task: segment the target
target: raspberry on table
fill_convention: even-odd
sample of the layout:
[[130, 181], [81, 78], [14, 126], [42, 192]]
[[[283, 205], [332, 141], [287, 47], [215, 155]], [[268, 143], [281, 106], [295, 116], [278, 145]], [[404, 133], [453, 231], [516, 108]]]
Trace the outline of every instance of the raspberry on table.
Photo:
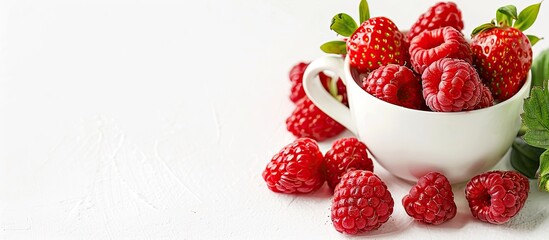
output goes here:
[[383, 223], [387, 222], [393, 211], [394, 201], [386, 185], [380, 178], [370, 171], [360, 170], [354, 170], [346, 173], [341, 177], [340, 183], [336, 186], [332, 200], [331, 217], [333, 225], [338, 232], [349, 234], [354, 234], [378, 229]]
[[473, 66], [469, 63], [461, 59], [443, 58], [432, 63], [424, 72], [422, 76], [423, 96], [427, 105], [435, 112], [456, 112], [466, 110], [472, 110], [481, 100], [482, 84], [478, 74]]
[[348, 171], [353, 170], [365, 170], [373, 172], [373, 161], [368, 157], [367, 146], [356, 138], [352, 137], [350, 138], [344, 138], [336, 140], [333, 144], [331, 148], [325, 155], [323, 165], [329, 187], [333, 190], [339, 182], [342, 175]]
[[316, 142], [308, 138], [300, 138], [284, 147], [277, 153], [273, 156], [263, 172], [262, 176], [266, 182], [269, 189], [275, 192], [282, 193], [308, 193], [316, 190], [322, 186], [325, 180], [321, 170], [321, 166], [323, 157]]
[[388, 65], [380, 67], [370, 73], [362, 82], [362, 87], [365, 91], [382, 100], [390, 103], [408, 108], [417, 109], [421, 108], [423, 100], [421, 90], [421, 85], [419, 77], [410, 69], [404, 66], [400, 66], [395, 64], [388, 64]]
[[457, 208], [454, 201], [454, 197], [451, 186], [447, 178], [442, 174], [438, 172], [430, 172], [419, 179], [417, 183], [412, 188], [409, 193], [402, 199], [402, 203], [407, 214], [417, 220], [428, 224], [439, 225], [455, 217]]
[[432, 63], [437, 60], [444, 58], [455, 58], [464, 60], [469, 63], [472, 63], [472, 52], [468, 43], [461, 32], [452, 27], [442, 27], [437, 29], [426, 31], [421, 33], [411, 40], [409, 51], [410, 51], [410, 59], [413, 66], [414, 70], [420, 74]]
[[502, 224], [508, 221], [522, 209], [528, 196], [529, 188], [529, 182], [527, 178], [521, 174], [515, 171], [491, 171], [476, 176], [471, 179], [466, 186], [465, 191], [465, 195], [473, 216], [482, 221], [494, 224]]
[[286, 124], [287, 130], [297, 137], [306, 137], [314, 139], [318, 141], [322, 141], [326, 139], [337, 135], [345, 130], [345, 127], [333, 119], [317, 107], [314, 104], [309, 98], [303, 98], [297, 103], [295, 108], [291, 115], [286, 120]]
[[408, 40], [410, 41], [416, 36], [422, 33], [422, 32], [448, 26], [455, 28], [459, 31], [463, 30], [464, 26], [461, 11], [458, 9], [456, 4], [452, 2], [439, 2], [430, 8], [418, 18], [418, 19], [412, 26], [408, 35]]

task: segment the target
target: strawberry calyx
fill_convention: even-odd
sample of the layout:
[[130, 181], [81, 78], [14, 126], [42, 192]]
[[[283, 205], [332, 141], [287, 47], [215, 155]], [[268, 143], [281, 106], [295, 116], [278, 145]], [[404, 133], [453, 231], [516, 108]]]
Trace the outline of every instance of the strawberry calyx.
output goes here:
[[[338, 13], [333, 17], [329, 28], [338, 34], [345, 37], [349, 37], [355, 32], [359, 25], [351, 16], [345, 13]], [[335, 54], [346, 54], [346, 41], [339, 40], [335, 40], [324, 43], [319, 48], [326, 53]], [[361, 0], [359, 6], [359, 17], [360, 23], [362, 23], [370, 18], [369, 8], [368, 4], [366, 0]]]
[[[507, 5], [499, 8], [496, 12], [496, 18], [489, 23], [482, 24], [473, 30], [471, 36], [473, 37], [478, 34], [494, 28], [503, 28], [512, 27], [517, 29], [523, 32], [530, 28], [533, 24], [537, 18], [542, 1], [538, 3], [530, 5], [517, 14], [517, 8], [512, 5]], [[526, 35], [530, 41], [530, 43], [532, 46], [540, 40], [543, 39], [533, 35]]]

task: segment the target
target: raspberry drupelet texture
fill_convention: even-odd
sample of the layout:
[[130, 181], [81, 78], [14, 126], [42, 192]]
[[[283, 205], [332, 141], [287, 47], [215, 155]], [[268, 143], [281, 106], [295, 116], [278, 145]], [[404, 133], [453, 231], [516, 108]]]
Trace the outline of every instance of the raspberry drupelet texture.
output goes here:
[[363, 80], [362, 87], [365, 91], [382, 100], [397, 105], [414, 109], [420, 109], [423, 101], [421, 90], [421, 85], [419, 77], [410, 69], [406, 67], [393, 64], [388, 64], [373, 71]]
[[418, 19], [412, 26], [408, 35], [408, 40], [410, 41], [416, 36], [422, 33], [422, 32], [448, 26], [452, 27], [460, 31], [464, 28], [461, 11], [458, 9], [456, 4], [452, 2], [439, 2], [430, 8], [418, 18]]
[[336, 140], [329, 151], [325, 153], [323, 167], [326, 175], [326, 179], [330, 188], [333, 190], [339, 182], [342, 175], [348, 171], [353, 170], [365, 170], [373, 172], [373, 161], [368, 157], [367, 146], [356, 138], [353, 137], [349, 138], [344, 138]]
[[322, 141], [328, 138], [335, 136], [345, 130], [345, 127], [330, 117], [316, 106], [314, 104], [309, 98], [303, 98], [297, 103], [295, 108], [291, 115], [286, 120], [287, 130], [297, 137], [306, 137], [314, 139], [318, 141]]
[[348, 234], [354, 234], [378, 229], [383, 223], [387, 222], [393, 211], [394, 201], [384, 182], [372, 172], [363, 170], [355, 170], [345, 173], [342, 177], [340, 183], [336, 186], [332, 200], [331, 217], [333, 225], [337, 231]]
[[457, 208], [455, 203], [451, 186], [447, 178], [439, 172], [430, 172], [419, 179], [416, 185], [413, 186], [409, 193], [402, 199], [402, 203], [407, 214], [417, 220], [428, 224], [439, 225], [455, 217]]
[[263, 177], [266, 182], [269, 189], [275, 192], [284, 193], [309, 193], [321, 187], [325, 180], [321, 171], [321, 167], [323, 156], [319, 149], [317, 144], [314, 140], [307, 138], [299, 138], [281, 149], [278, 153], [274, 155], [266, 167], [262, 174]]
[[427, 105], [432, 110], [438, 112], [455, 112], [467, 110], [472, 110], [481, 100], [482, 84], [477, 72], [472, 65], [465, 61], [460, 59], [443, 58], [432, 63], [424, 72], [422, 76], [423, 96]]
[[494, 224], [502, 224], [508, 221], [522, 209], [528, 196], [529, 188], [529, 182], [526, 177], [515, 171], [491, 171], [473, 177], [466, 186], [465, 193], [469, 206], [474, 217], [482, 221]]
[[487, 86], [483, 84], [482, 89], [481, 97], [481, 101], [478, 103], [474, 109], [480, 109], [489, 107], [494, 105], [494, 99], [490, 90]]
[[461, 59], [469, 63], [472, 63], [472, 52], [469, 45], [465, 39], [462, 33], [452, 27], [443, 27], [437, 29], [426, 31], [411, 40], [409, 51], [410, 51], [410, 59], [414, 70], [420, 74], [432, 63], [437, 60], [444, 58], [454, 58]]

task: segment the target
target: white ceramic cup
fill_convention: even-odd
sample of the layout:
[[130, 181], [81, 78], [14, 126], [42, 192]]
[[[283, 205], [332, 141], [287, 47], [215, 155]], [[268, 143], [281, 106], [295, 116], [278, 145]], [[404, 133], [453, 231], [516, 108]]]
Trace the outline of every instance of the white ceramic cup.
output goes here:
[[[366, 144], [373, 158], [383, 167], [396, 176], [406, 180], [413, 181], [430, 171], [439, 171], [445, 174], [453, 184], [467, 181], [477, 174], [487, 171], [498, 163], [509, 149], [520, 128], [520, 117], [524, 99], [528, 96], [531, 82], [530, 73], [522, 88], [512, 98], [488, 108], [471, 111], [448, 113], [421, 111], [402, 107], [385, 102], [365, 92], [352, 77], [348, 56], [344, 61], [340, 56], [330, 55], [314, 60], [304, 72], [303, 83], [306, 94], [318, 107], [353, 133]], [[320, 71], [330, 71], [341, 78], [346, 85], [349, 103], [349, 108], [337, 101], [325, 91], [320, 82], [314, 79]]]

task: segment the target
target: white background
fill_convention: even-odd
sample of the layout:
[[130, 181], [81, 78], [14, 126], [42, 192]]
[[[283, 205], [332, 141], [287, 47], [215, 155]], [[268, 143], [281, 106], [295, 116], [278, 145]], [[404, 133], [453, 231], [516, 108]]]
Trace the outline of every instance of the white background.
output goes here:
[[[287, 74], [293, 64], [322, 56], [319, 44], [337, 38], [329, 29], [331, 16], [344, 11], [358, 18], [358, 1], [322, 0], [266, 0], [192, 1], [114, 0], [110, 1], [68, 0], [43, 1], [13, 0], [0, 2], [0, 239], [305, 239], [339, 239], [347, 237], [334, 231], [329, 217], [330, 195], [326, 186], [311, 195], [283, 195], [269, 192], [260, 174], [273, 154], [295, 138], [286, 130], [284, 121], [294, 108], [288, 97], [290, 85]], [[533, 189], [523, 211], [509, 223], [499, 226], [481, 223], [472, 218], [463, 195], [463, 186], [454, 186], [458, 211], [456, 218], [441, 226], [427, 226], [413, 222], [405, 214], [399, 201], [411, 186], [395, 178], [376, 165], [376, 171], [387, 183], [395, 199], [395, 211], [390, 221], [379, 230], [365, 235], [381, 238], [417, 239], [541, 238], [549, 227], [549, 196]], [[436, 1], [370, 0], [372, 16], [388, 15], [402, 29], [409, 28], [420, 13]], [[457, 1], [464, 15], [467, 36], [474, 27], [495, 17], [495, 9], [507, 1]], [[527, 32], [549, 38], [549, 6], [543, 4], [537, 23]], [[535, 53], [549, 46], [549, 40], [543, 40], [534, 47]], [[535, 1], [510, 1], [521, 9]], [[326, 152], [334, 138], [321, 143], [321, 149]], [[506, 157], [496, 168], [509, 169]], [[338, 137], [351, 136], [347, 131]]]

